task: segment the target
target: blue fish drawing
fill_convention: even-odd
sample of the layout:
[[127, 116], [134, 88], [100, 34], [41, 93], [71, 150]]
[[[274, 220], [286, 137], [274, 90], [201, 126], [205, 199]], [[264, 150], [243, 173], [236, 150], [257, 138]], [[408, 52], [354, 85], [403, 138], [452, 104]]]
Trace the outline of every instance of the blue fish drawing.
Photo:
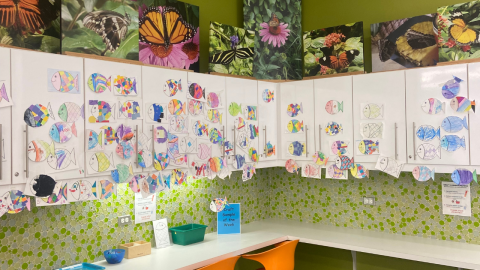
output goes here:
[[234, 164], [233, 164], [236, 170], [237, 169], [241, 169], [245, 163], [245, 156], [239, 155], [237, 154], [235, 158]]
[[451, 175], [451, 177], [452, 181], [458, 185], [466, 185], [473, 181], [477, 182], [477, 174], [475, 169], [473, 173], [472, 172], [466, 169], [456, 169]]
[[422, 182], [426, 181], [430, 179], [434, 180], [435, 173], [435, 169], [431, 170], [431, 169], [425, 166], [417, 166], [412, 170], [412, 174], [417, 181], [421, 181]]
[[460, 82], [464, 81], [463, 80], [455, 76], [453, 76], [453, 79], [447, 81], [442, 87], [442, 95], [447, 99], [451, 99], [456, 96], [457, 96], [460, 90]]
[[444, 150], [451, 151], [449, 152], [455, 151], [461, 147], [466, 148], [465, 141], [465, 137], [460, 138], [459, 136], [455, 135], [446, 135], [442, 137], [441, 142], [441, 146]]
[[463, 127], [464, 128], [468, 130], [467, 116], [462, 119], [456, 116], [447, 116], [442, 122], [441, 126], [446, 132], [453, 133], [460, 131]]
[[440, 138], [440, 128], [439, 126], [437, 130], [432, 126], [428, 125], [423, 125], [419, 127], [416, 132], [416, 135], [420, 140], [425, 141], [429, 141], [436, 138]]
[[288, 148], [289, 153], [294, 156], [301, 156], [306, 153], [306, 150], [305, 143], [297, 142], [299, 141], [295, 141], [291, 143], [290, 144]]

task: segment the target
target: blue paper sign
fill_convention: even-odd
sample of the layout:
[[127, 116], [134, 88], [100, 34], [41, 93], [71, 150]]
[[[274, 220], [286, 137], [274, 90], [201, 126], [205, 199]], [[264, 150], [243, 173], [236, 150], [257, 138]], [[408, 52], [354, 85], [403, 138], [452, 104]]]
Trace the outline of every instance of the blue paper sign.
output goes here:
[[240, 204], [236, 203], [232, 204], [226, 205], [223, 211], [217, 213], [217, 234], [241, 234], [241, 219]]

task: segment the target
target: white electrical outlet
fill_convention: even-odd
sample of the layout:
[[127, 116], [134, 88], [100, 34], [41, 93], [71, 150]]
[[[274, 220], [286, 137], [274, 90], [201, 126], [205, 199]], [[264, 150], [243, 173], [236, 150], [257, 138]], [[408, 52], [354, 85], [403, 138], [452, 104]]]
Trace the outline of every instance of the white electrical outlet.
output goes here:
[[363, 204], [366, 205], [375, 205], [375, 197], [363, 197]]
[[118, 225], [120, 226], [124, 226], [128, 225], [132, 223], [131, 216], [129, 215], [125, 215], [127, 216], [122, 216], [118, 217]]

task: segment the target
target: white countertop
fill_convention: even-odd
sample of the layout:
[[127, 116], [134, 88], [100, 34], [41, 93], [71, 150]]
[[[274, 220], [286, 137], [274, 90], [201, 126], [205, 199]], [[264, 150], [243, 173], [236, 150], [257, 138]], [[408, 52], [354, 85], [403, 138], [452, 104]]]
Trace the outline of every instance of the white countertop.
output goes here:
[[204, 241], [199, 243], [186, 246], [175, 245], [161, 249], [152, 248], [152, 254], [134, 259], [124, 259], [120, 264], [111, 265], [104, 261], [95, 263], [104, 266], [108, 269], [122, 270], [141, 269], [151, 269], [158, 266], [163, 270], [178, 269], [195, 269], [215, 262], [222, 259], [245, 253], [289, 239], [300, 239], [300, 242], [368, 253], [441, 265], [471, 269], [480, 269], [480, 245], [476, 245], [449, 241], [436, 240], [418, 237], [397, 235], [386, 233], [344, 228], [293, 221], [269, 219], [250, 223], [242, 226], [242, 235], [218, 235], [214, 233], [206, 234]]

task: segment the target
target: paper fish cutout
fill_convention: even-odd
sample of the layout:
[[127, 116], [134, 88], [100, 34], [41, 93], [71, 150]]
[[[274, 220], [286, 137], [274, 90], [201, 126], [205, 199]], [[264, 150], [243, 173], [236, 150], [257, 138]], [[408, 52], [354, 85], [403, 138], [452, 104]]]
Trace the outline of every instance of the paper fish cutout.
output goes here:
[[354, 165], [354, 160], [353, 156], [350, 160], [347, 156], [338, 156], [335, 161], [335, 165], [341, 170], [346, 170], [352, 168]]
[[296, 117], [300, 112], [303, 113], [303, 108], [302, 103], [298, 104], [292, 104], [294, 103], [290, 104], [289, 104], [287, 108], [287, 115], [289, 115], [291, 117]]
[[434, 169], [432, 170], [426, 166], [417, 166], [412, 170], [412, 174], [415, 179], [422, 182], [426, 181], [430, 179], [430, 177], [433, 181], [435, 176], [435, 171]]
[[252, 147], [249, 150], [249, 156], [252, 162], [258, 162], [258, 154], [256, 149]]
[[395, 177], [398, 178], [400, 174], [404, 164], [399, 162], [393, 158], [385, 157], [380, 157], [377, 162], [375, 168]]
[[146, 176], [141, 174], [137, 174], [136, 176], [135, 174], [129, 182], [129, 186], [131, 190], [135, 193], [139, 193], [141, 192], [140, 188], [140, 184], [142, 181], [142, 180], [146, 178]]
[[232, 155], [233, 153], [233, 147], [234, 147], [232, 143], [229, 141], [225, 141], [224, 144], [224, 151], [227, 156]]
[[188, 133], [188, 117], [183, 116], [179, 115], [169, 116], [169, 129], [171, 132], [180, 133]]
[[218, 123], [222, 124], [222, 122], [223, 114], [222, 114], [216, 109], [208, 109], [206, 114], [204, 118], [213, 123]]
[[464, 81], [463, 80], [455, 76], [453, 76], [453, 79], [447, 81], [442, 87], [442, 95], [447, 99], [451, 99], [456, 96], [457, 96], [460, 90], [460, 82]]
[[113, 157], [113, 153], [111, 153], [108, 157], [105, 153], [102, 152], [98, 153], [94, 153], [94, 154], [90, 156], [89, 163], [90, 168], [99, 173], [104, 172], [108, 170], [112, 170], [114, 168]]
[[170, 162], [170, 158], [167, 151], [167, 153], [157, 153], [159, 154], [154, 153], [154, 158], [153, 163], [154, 167], [157, 171], [161, 171], [165, 170], [168, 166]]
[[133, 176], [133, 168], [131, 164], [128, 165], [128, 166], [124, 164], [117, 164], [116, 169], [111, 171], [111, 176], [116, 183], [122, 183], [127, 181], [130, 176]]
[[234, 123], [234, 127], [237, 128], [238, 131], [242, 131], [244, 130], [246, 126], [246, 122], [245, 121], [242, 117], [237, 117], [239, 118], [235, 118]]
[[213, 157], [209, 159], [207, 164], [209, 169], [213, 172], [217, 173], [221, 171], [226, 165], [226, 163], [224, 160], [224, 159], [217, 157]]
[[0, 217], [7, 213], [12, 206], [11, 196], [10, 195], [10, 191], [6, 191], [1, 197], [0, 195]]
[[189, 85], [189, 93], [192, 98], [197, 99], [205, 99], [205, 89], [202, 89], [202, 87], [200, 85], [196, 83], [193, 83]]
[[168, 133], [166, 129], [165, 128], [161, 126], [157, 126], [156, 128], [155, 126], [154, 139], [157, 143], [164, 143], [166, 142], [168, 137]]
[[167, 147], [169, 153], [170, 151], [170, 154], [178, 154], [180, 153], [179, 146], [178, 136], [175, 135], [171, 133], [168, 134], [168, 138]]
[[190, 164], [194, 171], [194, 175], [196, 176], [205, 177], [206, 175], [207, 163], [205, 162], [201, 162], [195, 161]]
[[132, 128], [129, 126], [122, 124], [121, 124], [117, 127], [116, 136], [120, 141], [130, 141], [134, 137], [134, 133]]
[[331, 146], [331, 150], [333, 154], [338, 156], [339, 155], [343, 155], [347, 153], [348, 143], [349, 142], [341, 141], [334, 141]]
[[111, 77], [107, 78], [101, 74], [97, 73], [94, 73], [90, 75], [88, 79], [87, 84], [92, 91], [99, 94], [104, 92], [108, 89], [110, 92], [111, 90]]
[[142, 178], [139, 183], [140, 187], [140, 192], [142, 196], [142, 198], [146, 198], [150, 196], [151, 195], [150, 191], [149, 180], [148, 182], [147, 178]]
[[24, 120], [27, 125], [34, 128], [43, 126], [47, 122], [50, 117], [54, 120], [55, 120], [55, 118], [51, 108], [50, 103], [49, 102], [47, 106], [46, 107], [41, 104], [30, 105], [24, 113]]
[[56, 184], [57, 183], [53, 178], [48, 175], [41, 174], [33, 178], [29, 184], [31, 191], [34, 196], [41, 197], [46, 197], [50, 196], [53, 192]]
[[273, 90], [265, 89], [262, 93], [262, 98], [264, 102], [269, 103], [272, 101], [274, 101], [274, 92]]
[[197, 145], [196, 140], [195, 138], [187, 137], [181, 137], [179, 145], [180, 145], [180, 149], [182, 153], [192, 153], [196, 151], [197, 149]]
[[256, 138], [257, 136], [258, 138], [259, 129], [258, 127], [252, 124], [249, 124], [250, 138], [252, 140]]
[[100, 180], [101, 188], [101, 194], [100, 199], [107, 199], [111, 197], [111, 196], [114, 192], [114, 184], [108, 180]]
[[293, 141], [295, 142], [291, 142], [288, 147], [288, 151], [291, 155], [296, 156], [301, 156], [306, 154], [306, 147], [305, 142]]
[[216, 144], [222, 144], [223, 142], [223, 137], [220, 131], [216, 128], [211, 128], [209, 132], [209, 139], [211, 143]]
[[334, 115], [338, 113], [339, 112], [343, 112], [343, 101], [341, 102], [339, 102], [335, 100], [331, 100], [327, 102], [325, 108], [326, 112], [332, 115]]
[[208, 124], [205, 124], [200, 121], [195, 121], [193, 125], [193, 131], [195, 135], [199, 137], [204, 136], [208, 136]]
[[207, 144], [201, 143], [199, 145], [198, 143], [197, 156], [198, 158], [202, 160], [203, 160], [211, 156], [212, 152], [212, 148], [210, 145], [210, 148]]
[[451, 175], [451, 177], [452, 181], [458, 185], [467, 185], [472, 182], [472, 180], [478, 183], [477, 180], [477, 174], [475, 169], [473, 172], [473, 173], [470, 171], [466, 169], [456, 169]]
[[76, 137], [77, 136], [77, 132], [75, 123], [74, 122], [71, 126], [67, 123], [63, 122], [58, 122], [54, 124], [53, 124], [49, 130], [49, 134], [53, 141], [59, 143], [65, 143], [69, 141], [72, 137], [72, 135]]
[[237, 140], [238, 146], [244, 150], [248, 149], [251, 142], [248, 137], [248, 135], [244, 132], [242, 132], [238, 134], [238, 138]]
[[359, 150], [361, 154], [367, 155], [371, 155], [375, 153], [379, 153], [379, 141], [366, 140], [362, 140], [358, 145], [358, 150]]
[[243, 106], [242, 111], [243, 109], [243, 113], [247, 120], [251, 120], [256, 121], [257, 119], [257, 106]]
[[423, 103], [421, 107], [424, 112], [429, 114], [434, 115], [443, 112], [445, 112], [445, 103], [440, 101], [440, 100], [434, 98], [430, 98], [423, 102]]
[[341, 132], [343, 132], [343, 128], [342, 125], [335, 122], [329, 122], [326, 127], [325, 130], [326, 134], [333, 136], [339, 134]]
[[304, 164], [306, 165], [302, 166], [302, 176], [305, 177], [312, 177], [317, 178], [321, 177], [321, 170], [319, 166], [310, 164]]
[[361, 128], [362, 134], [364, 138], [382, 138], [383, 136], [384, 123], [378, 122], [376, 123], [361, 123]]
[[153, 103], [148, 109], [148, 110], [147, 114], [150, 119], [151, 120], [158, 123], [162, 123], [162, 119], [163, 121], [166, 117], [166, 108], [160, 104], [156, 103]]
[[[118, 139], [116, 130], [109, 126], [102, 126], [100, 129], [101, 131], [99, 135], [100, 137], [103, 132], [103, 141], [104, 145], [114, 144], [112, 143], [114, 142], [119, 142], [119, 137]], [[99, 141], [101, 141], [100, 138]]]
[[466, 149], [465, 138], [465, 137], [460, 138], [459, 136], [455, 135], [444, 135], [440, 141], [442, 149], [452, 152], [457, 150], [462, 147], [462, 148]]
[[74, 92], [79, 92], [78, 83], [78, 75], [74, 78], [69, 72], [63, 71], [59, 71], [55, 73], [54, 73], [51, 79], [51, 81], [53, 88], [59, 92], [63, 93]]
[[130, 141], [120, 141], [117, 145], [115, 151], [117, 155], [118, 156], [123, 159], [129, 159], [133, 156], [135, 152], [133, 143]]
[[2, 85], [0, 88], [0, 107], [12, 106], [13, 104], [13, 102], [8, 92], [7, 91], [4, 83], [2, 83]]
[[170, 153], [170, 159], [172, 163], [178, 166], [182, 166], [183, 165], [187, 166], [188, 162], [188, 156], [185, 154], [176, 153], [174, 154]]
[[168, 104], [168, 108], [169, 112], [171, 115], [175, 115], [186, 114], [186, 104], [181, 101], [176, 99], [172, 99]]
[[221, 107], [222, 103], [221, 104], [221, 99], [220, 94], [213, 92], [209, 92], [206, 97], [208, 106], [211, 108], [217, 108]]
[[33, 140], [28, 144], [28, 148], [27, 150], [28, 154], [28, 158], [32, 161], [37, 162], [41, 162], [45, 160], [49, 155], [54, 155], [55, 153], [55, 146], [53, 141], [50, 145], [46, 142], [39, 140]]
[[130, 96], [137, 95], [137, 89], [136, 80], [133, 76], [133, 78], [129, 78], [124, 76], [117, 76], [114, 80], [113, 84], [116, 94], [122, 95], [125, 96]]
[[127, 118], [132, 120], [141, 119], [141, 108], [139, 102], [131, 100], [130, 100], [123, 102], [123, 104], [119, 102], [119, 117]]
[[346, 176], [347, 172], [348, 171], [342, 170], [341, 170], [335, 165], [337, 164], [332, 164], [332, 165], [328, 167], [327, 171], [330, 177], [336, 179], [344, 178]]
[[302, 132], [304, 131], [304, 127], [303, 120], [301, 123], [299, 120], [293, 119], [295, 120], [290, 120], [287, 125], [287, 131], [291, 133], [295, 133]]
[[223, 198], [225, 199], [219, 198], [217, 198], [211, 201], [210, 206], [210, 210], [217, 213], [223, 211], [226, 205], [229, 205], [227, 199], [227, 197]]
[[276, 154], [275, 146], [273, 146], [270, 142], [269, 140], [265, 146], [265, 149], [264, 150], [266, 154], [267, 157], [270, 157]]
[[438, 156], [440, 159], [441, 157], [441, 148], [439, 145], [438, 147], [431, 144], [425, 143], [418, 146], [416, 152], [417, 156], [418, 156], [422, 159], [427, 160], [431, 160]]
[[54, 204], [60, 202], [65, 203], [63, 202], [67, 202], [67, 197], [68, 187], [66, 182], [65, 184], [62, 182], [57, 182], [55, 186], [53, 193], [50, 196], [46, 197], [40, 197], [41, 200], [48, 204]]
[[447, 116], [442, 122], [441, 126], [446, 132], [453, 133], [460, 131], [464, 128], [468, 131], [468, 124], [466, 115], [463, 119], [462, 119], [456, 116]]
[[369, 170], [364, 167], [363, 165], [359, 164], [354, 164], [354, 165], [350, 170], [351, 173], [353, 177], [359, 179], [368, 178], [369, 176]]
[[237, 116], [240, 112], [241, 114], [242, 109], [241, 108], [241, 103], [240, 105], [235, 102], [231, 102], [228, 109], [229, 114], [233, 116]]
[[439, 126], [437, 130], [432, 126], [428, 125], [422, 125], [417, 129], [416, 134], [417, 138], [425, 142], [430, 141], [436, 138], [440, 138], [440, 128]]
[[285, 164], [286, 170], [290, 173], [297, 173], [298, 175], [299, 168], [295, 160], [291, 159], [288, 159]]
[[153, 174], [146, 178], [149, 186], [149, 193], [153, 194], [156, 193], [163, 191], [166, 187], [159, 175], [155, 174]]
[[138, 165], [143, 168], [147, 168], [153, 165], [153, 157], [151, 152], [142, 149], [138, 152], [137, 157]]
[[47, 158], [47, 162], [50, 167], [55, 170], [63, 170], [67, 168], [70, 164], [72, 164], [76, 165], [75, 151], [74, 147], [70, 152], [65, 149], [59, 149], [57, 148], [54, 155], [50, 154]]
[[185, 172], [180, 169], [173, 169], [171, 173], [171, 180], [173, 180], [176, 186], [177, 185], [181, 185], [185, 182], [186, 184], [187, 178], [187, 172]]
[[91, 115], [88, 119], [89, 123], [107, 123], [112, 122], [116, 119], [115, 114], [115, 105], [113, 105], [113, 107], [108, 103], [104, 101], [96, 100], [89, 100], [89, 110]]
[[326, 165], [328, 161], [329, 158], [321, 152], [319, 150], [317, 153], [316, 151], [314, 155], [313, 156], [313, 161], [318, 165]]
[[87, 146], [88, 150], [94, 150], [98, 145], [100, 149], [102, 149], [103, 143], [102, 138], [103, 140], [103, 135], [101, 131], [98, 135], [95, 131], [91, 130], [87, 130], [86, 134], [87, 138]]
[[189, 100], [188, 105], [188, 110], [190, 114], [194, 116], [199, 115], [202, 113], [203, 113], [203, 102], [195, 100]]
[[[255, 167], [255, 165], [251, 164], [245, 164], [243, 167], [242, 180], [245, 181], [250, 180], [256, 172]], [[298, 172], [298, 167], [297, 170]]]
[[78, 120], [83, 114], [82, 109], [77, 104], [70, 102], [66, 102], [61, 105], [58, 111], [58, 114], [61, 120], [68, 123], [72, 123]]
[[244, 156], [237, 154], [235, 157], [235, 159], [233, 163], [233, 167], [236, 169], [241, 169], [246, 164], [245, 160], [245, 156]]
[[383, 112], [384, 108], [383, 105], [380, 105], [371, 103], [366, 105], [365, 105], [362, 111], [365, 118], [370, 119], [378, 119], [383, 118], [384, 110]]
[[178, 91], [182, 91], [182, 86], [181, 79], [177, 81], [172, 79], [170, 79], [166, 81], [164, 85], [164, 90], [163, 90], [166, 96], [171, 97], [175, 96]]
[[97, 181], [93, 180], [95, 186], [93, 186], [91, 182], [86, 180], [80, 180], [75, 182], [74, 182], [70, 188], [68, 188], [68, 196], [72, 195], [72, 196], [75, 200], [80, 201], [96, 199], [96, 182]]
[[11, 214], [15, 214], [20, 212], [26, 208], [30, 211], [31, 204], [30, 203], [30, 198], [23, 194], [23, 192], [19, 190], [12, 190], [9, 192], [10, 196], [10, 202], [12, 202], [8, 204], [8, 213]]
[[471, 110], [474, 112], [475, 112], [475, 100], [471, 101], [468, 99], [464, 97], [461, 97], [457, 96], [452, 99], [450, 103], [451, 108], [457, 112], [467, 112]]

